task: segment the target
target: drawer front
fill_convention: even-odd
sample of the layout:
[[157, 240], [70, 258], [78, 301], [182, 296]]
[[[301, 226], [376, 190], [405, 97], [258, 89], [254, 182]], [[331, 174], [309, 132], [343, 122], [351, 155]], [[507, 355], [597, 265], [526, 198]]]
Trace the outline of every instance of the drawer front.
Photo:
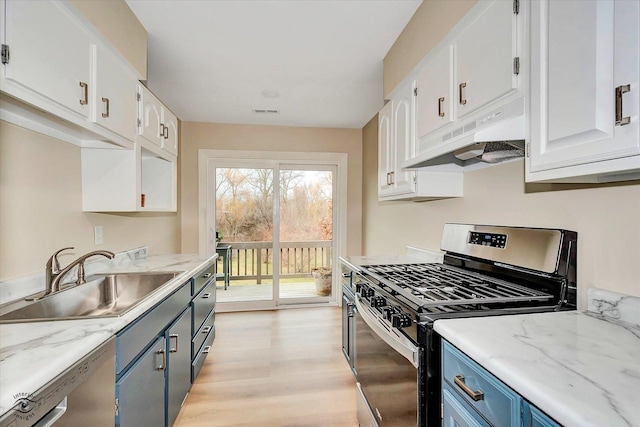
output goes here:
[[195, 358], [195, 356], [208, 336], [209, 332], [211, 332], [214, 328], [215, 315], [215, 311], [212, 309], [200, 328], [195, 332], [192, 341], [192, 354]]
[[214, 262], [206, 267], [194, 276], [194, 284], [193, 289], [192, 296], [198, 294], [202, 289], [209, 281], [214, 280], [215, 282], [215, 273], [216, 267]]
[[[519, 425], [520, 411], [520, 398], [516, 393], [471, 359], [447, 342], [443, 341], [443, 380], [459, 395], [490, 422], [495, 425]], [[475, 398], [471, 396], [475, 394]]]
[[117, 334], [116, 339], [116, 373], [120, 374], [129, 363], [171, 322], [188, 306], [191, 298], [190, 292], [191, 290], [187, 282], [176, 291], [124, 330]]
[[203, 346], [200, 350], [198, 354], [194, 359], [192, 363], [192, 375], [191, 373], [192, 382], [194, 382], [198, 375], [211, 349], [212, 344], [215, 338], [215, 327], [208, 334]]
[[193, 329], [194, 333], [199, 330], [205, 320], [215, 306], [216, 292], [216, 282], [214, 280], [205, 287], [193, 300]]

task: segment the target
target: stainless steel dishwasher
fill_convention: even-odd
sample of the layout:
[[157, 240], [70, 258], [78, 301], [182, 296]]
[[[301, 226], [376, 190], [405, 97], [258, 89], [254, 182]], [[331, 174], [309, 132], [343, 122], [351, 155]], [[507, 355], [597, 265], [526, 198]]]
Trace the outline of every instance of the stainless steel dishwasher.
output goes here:
[[44, 426], [67, 427], [77, 427], [90, 425], [94, 427], [113, 427], [115, 419], [115, 338], [111, 338], [36, 392], [19, 399], [11, 410], [0, 418], [0, 427]]

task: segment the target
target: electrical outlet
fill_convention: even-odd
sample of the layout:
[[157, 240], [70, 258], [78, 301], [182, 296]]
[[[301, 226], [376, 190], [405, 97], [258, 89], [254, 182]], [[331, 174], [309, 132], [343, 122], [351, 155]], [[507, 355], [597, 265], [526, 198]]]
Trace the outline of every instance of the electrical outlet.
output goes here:
[[94, 241], [95, 245], [101, 245], [104, 243], [103, 236], [103, 227], [101, 226], [94, 226]]

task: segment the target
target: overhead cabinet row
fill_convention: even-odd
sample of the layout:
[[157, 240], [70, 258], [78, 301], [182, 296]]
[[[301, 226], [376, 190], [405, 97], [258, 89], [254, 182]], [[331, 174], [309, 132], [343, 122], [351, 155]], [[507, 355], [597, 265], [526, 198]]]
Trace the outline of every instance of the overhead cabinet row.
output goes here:
[[97, 31], [70, 3], [53, 0], [37, 1], [0, 0], [4, 31], [2, 35], [2, 64], [0, 80], [0, 119], [82, 146], [83, 196], [84, 211], [99, 211], [176, 210], [178, 136], [178, 119], [139, 81], [140, 75]]
[[[480, 167], [485, 162], [496, 161], [490, 152], [500, 145], [502, 158], [525, 157], [526, 182], [599, 182], [640, 179], [640, 128], [638, 124], [639, 100], [640, 3], [629, 0], [596, 0], [587, 4], [557, 0], [537, 1], [481, 0], [392, 93], [391, 98], [379, 114], [379, 200], [402, 199], [410, 200], [461, 196], [462, 172]], [[421, 181], [427, 182], [431, 189], [421, 194]], [[460, 180], [459, 192], [454, 184]]]

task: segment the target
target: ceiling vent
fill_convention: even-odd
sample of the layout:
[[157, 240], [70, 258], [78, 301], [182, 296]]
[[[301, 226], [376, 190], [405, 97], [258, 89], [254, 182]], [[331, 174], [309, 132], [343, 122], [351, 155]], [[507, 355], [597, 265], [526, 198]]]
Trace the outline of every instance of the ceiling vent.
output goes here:
[[279, 112], [279, 110], [275, 109], [253, 109], [254, 114], [255, 113], [262, 114], [278, 114]]

